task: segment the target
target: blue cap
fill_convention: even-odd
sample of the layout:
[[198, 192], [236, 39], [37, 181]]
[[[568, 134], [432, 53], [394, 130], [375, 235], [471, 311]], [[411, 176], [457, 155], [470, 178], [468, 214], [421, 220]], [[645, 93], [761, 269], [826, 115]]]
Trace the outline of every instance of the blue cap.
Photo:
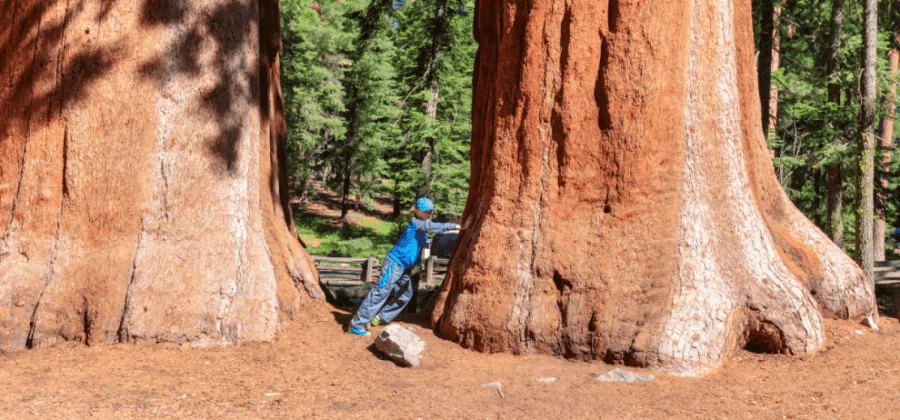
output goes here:
[[420, 211], [425, 212], [434, 210], [434, 206], [432, 201], [429, 199], [424, 197], [420, 198], [416, 201], [415, 208]]

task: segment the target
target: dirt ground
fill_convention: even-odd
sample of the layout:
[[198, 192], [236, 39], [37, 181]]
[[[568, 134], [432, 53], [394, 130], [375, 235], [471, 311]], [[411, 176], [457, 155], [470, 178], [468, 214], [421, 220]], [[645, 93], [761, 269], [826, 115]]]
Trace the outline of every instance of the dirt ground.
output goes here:
[[[315, 418], [480, 419], [521, 418], [864, 418], [871, 419], [900, 418], [900, 326], [895, 318], [881, 318], [882, 331], [873, 332], [850, 323], [828, 322], [828, 347], [815, 357], [800, 359], [743, 352], [716, 373], [697, 380], [658, 375], [654, 382], [638, 384], [602, 383], [594, 378], [613, 367], [600, 363], [573, 362], [542, 356], [485, 355], [471, 352], [436, 337], [413, 317], [407, 320], [429, 344], [420, 368], [401, 368], [376, 356], [371, 349], [372, 339], [342, 334], [340, 326], [349, 316], [323, 303], [310, 303], [302, 320], [285, 323], [279, 341], [268, 343], [196, 349], [145, 345], [113, 345], [89, 348], [75, 343], [0, 357], [0, 418]], [[481, 385], [501, 381], [503, 396]], [[537, 384], [537, 378], [556, 377], [556, 383]]]

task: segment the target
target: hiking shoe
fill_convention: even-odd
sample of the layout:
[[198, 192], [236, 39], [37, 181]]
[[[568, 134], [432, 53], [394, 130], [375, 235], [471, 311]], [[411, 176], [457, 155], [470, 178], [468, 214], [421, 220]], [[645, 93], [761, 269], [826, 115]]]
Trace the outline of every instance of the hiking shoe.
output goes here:
[[346, 331], [348, 332], [348, 333], [361, 336], [368, 336], [370, 335], [369, 331], [356, 328], [352, 328]]
[[381, 317], [377, 316], [371, 320], [370, 323], [373, 326], [377, 326], [386, 325], [389, 323], [379, 318]]

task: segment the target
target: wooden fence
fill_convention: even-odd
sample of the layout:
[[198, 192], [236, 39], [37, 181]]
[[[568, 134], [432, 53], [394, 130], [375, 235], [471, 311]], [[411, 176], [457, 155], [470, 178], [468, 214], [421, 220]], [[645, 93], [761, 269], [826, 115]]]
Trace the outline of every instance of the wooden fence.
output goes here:
[[430, 287], [436, 285], [436, 280], [438, 277], [442, 279], [446, 276], [449, 264], [449, 259], [440, 258], [433, 256], [429, 256], [423, 264], [423, 272], [426, 286]]
[[[322, 283], [331, 286], [343, 286], [356, 285], [367, 282], [375, 282], [379, 280], [382, 264], [375, 258], [358, 258], [324, 257], [313, 256], [313, 259], [319, 272]], [[439, 258], [434, 256], [428, 256], [421, 262], [419, 278], [429, 287], [435, 286], [438, 279], [443, 279], [446, 275], [450, 259]], [[886, 283], [900, 283], [900, 260], [882, 261], [875, 263], [875, 282], [879, 284]]]
[[[375, 282], [379, 280], [382, 264], [374, 257], [367, 258], [320, 257], [312, 256], [322, 283], [329, 286], [348, 286], [368, 282]], [[449, 259], [438, 258], [430, 255], [421, 262], [421, 278], [426, 286], [431, 287], [435, 285], [438, 278], [442, 278], [446, 276]]]
[[875, 284], [900, 283], [900, 260], [895, 260], [891, 261], [880, 261], [875, 263]]
[[381, 265], [376, 258], [358, 258], [326, 257], [312, 256], [323, 284], [334, 286], [341, 286], [356, 285], [361, 283], [375, 281], [378, 277], [381, 269]]

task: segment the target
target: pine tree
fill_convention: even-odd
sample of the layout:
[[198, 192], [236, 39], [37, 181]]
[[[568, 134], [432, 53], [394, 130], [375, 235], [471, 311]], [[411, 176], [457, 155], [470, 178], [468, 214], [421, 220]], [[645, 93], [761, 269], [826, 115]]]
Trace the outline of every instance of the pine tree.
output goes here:
[[381, 157], [385, 147], [397, 134], [392, 126], [393, 119], [397, 117], [396, 98], [393, 80], [395, 73], [392, 63], [394, 48], [389, 36], [390, 18], [393, 3], [385, 0], [374, 0], [363, 10], [356, 12], [356, 22], [359, 27], [359, 34], [355, 41], [356, 50], [352, 54], [353, 63], [344, 82], [347, 106], [346, 119], [348, 128], [346, 138], [336, 145], [337, 164], [340, 168], [341, 221], [348, 222], [350, 204], [349, 197], [354, 177], [361, 179], [378, 174], [382, 166]]
[[897, 74], [900, 63], [900, 50], [898, 46], [900, 39], [900, 0], [891, 0], [885, 27], [891, 28], [890, 50], [888, 54], [889, 70], [886, 91], [883, 100], [884, 115], [882, 119], [878, 147], [881, 153], [876, 174], [877, 178], [875, 198], [875, 220], [873, 236], [874, 246], [874, 260], [883, 261], [886, 257], [886, 218], [887, 196], [890, 185], [889, 180], [894, 134], [894, 126], [896, 102]]
[[772, 83], [772, 74], [777, 71], [780, 65], [780, 44], [779, 23], [782, 8], [780, 0], [761, 0], [761, 31], [759, 35], [759, 62], [758, 66], [759, 88], [762, 111], [762, 128], [768, 140], [774, 137], [777, 123], [778, 107], [778, 89], [777, 84]]
[[[832, 7], [826, 60], [827, 70], [826, 76], [828, 81], [828, 103], [833, 105], [832, 111], [839, 110], [841, 101], [841, 86], [840, 82], [841, 70], [841, 39], [844, 16], [842, 0], [832, 0]], [[832, 163], [826, 165], [827, 205], [827, 231], [832, 240], [839, 246], [843, 247], [843, 218], [842, 214], [843, 192], [843, 180], [841, 159], [839, 153]], [[835, 135], [832, 143], [839, 151], [842, 144], [840, 130], [835, 130]], [[838, 127], [844, 124], [839, 122], [831, 123]]]
[[450, 1], [444, 2], [416, 2], [405, 5], [398, 10], [396, 41], [402, 47], [397, 60], [400, 70], [400, 83], [403, 87], [403, 117], [397, 121], [404, 133], [403, 140], [391, 152], [391, 166], [396, 176], [395, 202], [411, 200], [415, 195], [429, 195], [441, 204], [442, 212], [455, 216], [460, 215], [468, 191], [469, 169], [468, 157], [471, 132], [471, 76], [476, 48], [472, 34], [472, 1]]
[[303, 196], [307, 191], [315, 161], [322, 166], [331, 145], [345, 137], [346, 125], [342, 115], [346, 110], [344, 103], [345, 92], [341, 81], [344, 75], [344, 68], [348, 65], [347, 52], [351, 47], [353, 38], [343, 14], [354, 4], [334, 1], [324, 1], [310, 6], [308, 2], [297, 0], [283, 0], [282, 5], [283, 49], [281, 78], [286, 100], [285, 108], [288, 130], [288, 164], [295, 181], [294, 195]]
[[877, 0], [864, 0], [863, 51], [863, 71], [861, 79], [861, 96], [857, 142], [858, 151], [856, 205], [856, 248], [857, 258], [867, 278], [874, 282], [873, 226], [874, 208], [874, 146], [875, 136], [874, 132], [876, 93], [877, 21]]

